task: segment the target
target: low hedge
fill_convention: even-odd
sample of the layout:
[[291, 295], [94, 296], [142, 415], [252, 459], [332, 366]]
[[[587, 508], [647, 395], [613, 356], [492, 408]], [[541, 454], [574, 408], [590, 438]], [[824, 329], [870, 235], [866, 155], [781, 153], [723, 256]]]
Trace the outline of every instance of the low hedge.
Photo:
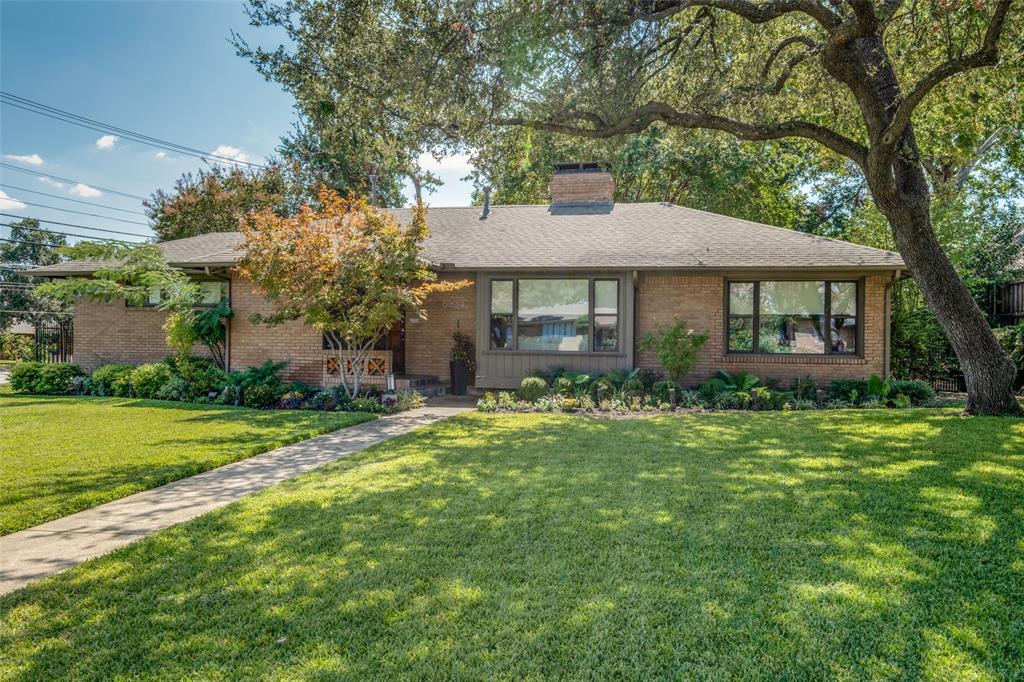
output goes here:
[[75, 387], [75, 378], [86, 375], [79, 366], [71, 363], [45, 363], [33, 361], [18, 363], [11, 372], [10, 377], [11, 386], [14, 391], [50, 395], [60, 395], [72, 392]]

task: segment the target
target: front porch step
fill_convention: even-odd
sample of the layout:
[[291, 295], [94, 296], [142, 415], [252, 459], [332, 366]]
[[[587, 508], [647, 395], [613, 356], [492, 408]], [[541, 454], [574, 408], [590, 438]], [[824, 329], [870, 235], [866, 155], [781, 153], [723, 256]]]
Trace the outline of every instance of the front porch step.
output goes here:
[[395, 386], [396, 390], [409, 389], [413, 389], [425, 386], [428, 386], [440, 383], [438, 377], [427, 375], [420, 375], [404, 374], [395, 376]]
[[436, 382], [412, 387], [396, 387], [396, 392], [400, 394], [416, 392], [428, 398], [444, 396], [449, 395], [449, 390], [448, 386]]

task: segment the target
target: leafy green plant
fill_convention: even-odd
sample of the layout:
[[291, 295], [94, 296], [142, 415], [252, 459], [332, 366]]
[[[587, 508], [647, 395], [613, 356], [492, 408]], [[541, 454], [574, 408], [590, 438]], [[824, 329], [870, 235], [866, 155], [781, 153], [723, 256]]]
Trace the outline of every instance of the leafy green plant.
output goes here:
[[151, 363], [141, 365], [133, 369], [130, 376], [131, 387], [136, 397], [143, 398], [157, 398], [162, 387], [169, 382], [173, 375], [171, 368], [167, 363]]
[[868, 379], [866, 386], [866, 394], [869, 398], [873, 398], [884, 404], [886, 403], [891, 390], [891, 386], [888, 381], [875, 374], [871, 374]]
[[708, 340], [707, 333], [696, 333], [688, 327], [685, 321], [675, 318], [675, 323], [659, 331], [648, 334], [640, 341], [640, 349], [645, 350], [653, 350], [670, 381], [680, 384], [696, 363], [698, 353]]
[[11, 332], [6, 332], [0, 336], [0, 357], [21, 362], [32, 360], [34, 353], [34, 343], [31, 337]]
[[330, 411], [335, 409], [337, 402], [334, 392], [329, 390], [322, 390], [313, 394], [307, 401], [306, 405], [307, 409], [322, 411]]
[[107, 396], [126, 397], [130, 395], [131, 385], [130, 378], [134, 367], [126, 364], [107, 364], [96, 368], [90, 377], [90, 394], [101, 396]]
[[522, 381], [519, 390], [519, 397], [524, 400], [530, 402], [534, 402], [548, 393], [548, 385], [541, 377], [525, 377]]
[[460, 331], [455, 331], [452, 336], [453, 340], [453, 344], [450, 351], [450, 361], [461, 361], [465, 362], [470, 372], [474, 372], [476, 368], [475, 359], [475, 344], [472, 337]]
[[813, 378], [808, 376], [803, 378], [796, 378], [791, 382], [790, 389], [796, 398], [803, 399], [816, 399], [817, 385]]
[[679, 385], [674, 382], [668, 380], [655, 382], [651, 388], [651, 394], [660, 402], [670, 402], [670, 390], [675, 389], [678, 397], [680, 390]]
[[206, 346], [220, 369], [226, 369], [225, 354], [227, 328], [226, 323], [233, 313], [226, 299], [222, 300], [213, 306], [194, 312], [192, 322], [192, 328], [195, 338]]
[[891, 379], [889, 382], [892, 393], [897, 395], [901, 394], [906, 396], [911, 402], [912, 406], [922, 406], [927, 405], [933, 401], [935, 397], [935, 392], [931, 385], [926, 382], [919, 380], [899, 380]]
[[912, 406], [912, 402], [910, 397], [902, 393], [898, 393], [893, 400], [893, 405], [898, 409], [907, 409]]
[[25, 392], [48, 395], [57, 395], [69, 393], [74, 389], [76, 378], [85, 375], [78, 365], [66, 363], [46, 363], [31, 361], [17, 364], [11, 371], [10, 380], [12, 389], [18, 392]]

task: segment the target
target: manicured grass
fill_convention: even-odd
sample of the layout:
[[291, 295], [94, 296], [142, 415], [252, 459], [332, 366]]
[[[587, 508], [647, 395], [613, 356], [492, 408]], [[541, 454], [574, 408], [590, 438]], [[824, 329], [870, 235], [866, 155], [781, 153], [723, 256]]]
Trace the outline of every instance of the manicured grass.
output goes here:
[[1024, 674], [1024, 420], [958, 417], [952, 409], [689, 415], [627, 421], [605, 421], [562, 415], [464, 415], [337, 462], [0, 600], [0, 678], [18, 680], [134, 677], [172, 679], [608, 679], [1001, 679]]
[[290, 443], [374, 418], [368, 414], [246, 410], [233, 407], [139, 400], [15, 395], [6, 390], [0, 393], [0, 536], [257, 454]]

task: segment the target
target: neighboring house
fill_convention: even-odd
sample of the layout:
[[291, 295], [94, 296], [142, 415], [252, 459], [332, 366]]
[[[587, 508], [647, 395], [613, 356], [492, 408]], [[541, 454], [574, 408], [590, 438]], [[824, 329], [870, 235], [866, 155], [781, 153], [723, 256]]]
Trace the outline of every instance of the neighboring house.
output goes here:
[[[994, 293], [993, 314], [997, 325], [1014, 325], [1024, 322], [1024, 251], [1022, 251], [1017, 260], [1014, 268], [1018, 274], [1015, 281], [997, 287]], [[1014, 236], [1014, 242], [1024, 245], [1024, 228]]]
[[[533, 371], [558, 366], [568, 370], [596, 373], [631, 367], [658, 368], [654, 353], [638, 351], [639, 339], [680, 319], [710, 336], [687, 383], [702, 381], [720, 369], [751, 372], [764, 379], [788, 380], [809, 375], [821, 384], [833, 378], [887, 374], [889, 358], [889, 288], [906, 270], [899, 254], [663, 203], [614, 204], [612, 175], [586, 165], [562, 166], [551, 183], [552, 205], [493, 206], [481, 208], [433, 208], [428, 211], [430, 234], [421, 252], [442, 278], [471, 279], [474, 286], [428, 298], [426, 320], [411, 316], [395, 328], [371, 361], [373, 380], [382, 383], [387, 372], [437, 378], [446, 384], [453, 331], [471, 332], [477, 343], [476, 388], [512, 388]], [[252, 325], [250, 315], [270, 310], [271, 303], [232, 270], [240, 257], [238, 233], [214, 233], [160, 244], [170, 262], [205, 283], [210, 303], [226, 296], [234, 312], [229, 328], [228, 363], [235, 370], [271, 359], [288, 361], [286, 376], [315, 384], [334, 384], [344, 363], [317, 332], [297, 321], [274, 327]], [[168, 355], [161, 326], [165, 315], [151, 307], [78, 301], [75, 313], [75, 358], [87, 370], [108, 362], [138, 363], [161, 360]], [[38, 268], [32, 274], [57, 277], [89, 274], [96, 266], [80, 260]], [[402, 223], [410, 219], [409, 209], [391, 210]]]

